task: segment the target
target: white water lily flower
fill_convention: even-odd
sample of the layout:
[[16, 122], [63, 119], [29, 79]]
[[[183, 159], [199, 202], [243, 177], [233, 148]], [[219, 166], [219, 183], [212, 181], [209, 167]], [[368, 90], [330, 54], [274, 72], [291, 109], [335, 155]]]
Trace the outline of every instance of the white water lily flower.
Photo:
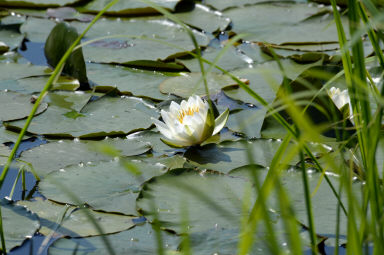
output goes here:
[[352, 119], [352, 115], [353, 111], [352, 112], [352, 107], [349, 95], [347, 89], [342, 91], [338, 88], [333, 87], [328, 90], [328, 94], [331, 98], [332, 100], [339, 110], [341, 110], [344, 106], [348, 104], [349, 109], [349, 113], [350, 119]]
[[168, 111], [161, 110], [161, 115], [164, 122], [154, 119], [154, 123], [158, 129], [167, 139], [160, 139], [168, 145], [174, 147], [184, 147], [201, 144], [203, 142], [213, 135], [217, 134], [224, 126], [228, 118], [229, 110], [224, 111], [221, 115], [214, 120], [208, 102], [204, 101], [198, 96], [191, 96], [187, 101], [183, 100], [180, 105], [173, 101], [171, 103]]

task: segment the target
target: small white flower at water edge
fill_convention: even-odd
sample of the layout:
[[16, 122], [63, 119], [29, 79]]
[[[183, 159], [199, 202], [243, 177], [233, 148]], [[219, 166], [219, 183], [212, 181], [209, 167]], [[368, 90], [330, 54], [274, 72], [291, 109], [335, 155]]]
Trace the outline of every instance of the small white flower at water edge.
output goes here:
[[166, 144], [173, 147], [184, 147], [201, 144], [203, 142], [213, 135], [217, 134], [224, 126], [228, 118], [229, 110], [224, 111], [221, 115], [214, 120], [208, 102], [195, 95], [190, 97], [187, 102], [184, 100], [179, 104], [173, 101], [171, 103], [168, 111], [161, 110], [161, 115], [164, 122], [154, 119], [154, 123], [162, 135], [166, 137], [166, 139], [160, 139]]

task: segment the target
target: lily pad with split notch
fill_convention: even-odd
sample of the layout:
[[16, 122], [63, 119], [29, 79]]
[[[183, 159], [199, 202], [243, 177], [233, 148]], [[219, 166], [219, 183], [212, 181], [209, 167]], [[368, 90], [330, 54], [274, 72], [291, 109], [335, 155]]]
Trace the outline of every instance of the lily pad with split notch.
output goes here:
[[[110, 242], [116, 254], [139, 254], [148, 255], [157, 253], [157, 240], [156, 233], [151, 224], [146, 223], [143, 225], [138, 225], [128, 230], [118, 233], [106, 236]], [[97, 255], [100, 254], [108, 254], [108, 250], [105, 245], [104, 240], [100, 237], [90, 237], [88, 238], [74, 238], [70, 239], [64, 238], [55, 241], [49, 248], [48, 252], [52, 255], [72, 255], [74, 250], [77, 250], [79, 254]], [[177, 249], [181, 238], [166, 231], [160, 231], [164, 246], [165, 254], [178, 254]]]
[[41, 178], [44, 177], [51, 172], [60, 170], [70, 165], [77, 164], [84, 164], [93, 163], [100, 161], [111, 160], [112, 156], [103, 153], [103, 148], [107, 147], [112, 149], [122, 156], [129, 156], [138, 155], [148, 151], [152, 148], [148, 143], [142, 142], [132, 139], [110, 138], [110, 139], [99, 141], [94, 141], [90, 140], [84, 141], [62, 140], [60, 141], [47, 143], [23, 152], [20, 158], [22, 160], [31, 163], [34, 170]]
[[40, 227], [39, 221], [37, 216], [21, 206], [19, 206], [4, 199], [1, 200], [2, 219], [2, 223], [4, 231], [5, 243], [7, 249], [7, 253], [13, 248], [20, 246], [27, 238], [31, 238], [34, 234]]
[[[0, 91], [0, 121], [9, 121], [21, 119], [26, 118], [29, 114], [34, 106], [34, 102], [31, 100], [31, 96], [18, 93], [10, 91]], [[45, 111], [48, 107], [48, 103], [42, 103], [38, 108], [35, 114], [35, 116]]]
[[91, 216], [103, 230], [103, 234], [116, 233], [130, 228], [134, 226], [133, 217], [123, 215], [106, 213], [94, 211], [88, 208], [79, 208], [72, 206], [58, 204], [38, 197], [33, 201], [19, 201], [17, 204], [25, 207], [36, 214], [39, 218], [41, 223], [41, 227], [38, 232], [49, 237], [50, 233], [56, 236], [79, 237], [97, 236], [101, 234], [95, 227], [90, 218]]
[[[76, 195], [81, 202], [90, 205], [93, 209], [108, 212], [121, 213], [127, 215], [137, 215], [135, 201], [141, 188], [141, 184], [152, 177], [163, 174], [167, 169], [164, 165], [148, 163], [139, 161], [122, 161], [125, 165], [129, 164], [128, 168], [124, 167], [119, 161], [109, 161], [107, 162], [98, 162], [91, 164], [83, 164], [66, 167], [61, 171], [54, 172], [46, 176], [39, 184], [39, 191], [46, 197], [54, 201], [76, 205], [77, 203], [67, 194], [57, 187], [57, 183], [60, 183]], [[141, 174], [136, 175], [129, 170], [141, 171]]]
[[[94, 101], [90, 102], [80, 109], [73, 109], [69, 106], [64, 105], [51, 105], [45, 113], [40, 115], [33, 119], [28, 130], [30, 133], [43, 135], [51, 137], [63, 138], [71, 138], [75, 137], [84, 138], [99, 138], [107, 136], [128, 134], [138, 130], [142, 130], [150, 127], [152, 123], [151, 117], [158, 118], [159, 115], [152, 105], [148, 104], [137, 98], [131, 97], [112, 97], [106, 96]], [[24, 124], [24, 120], [4, 123], [10, 129], [20, 129]], [[65, 115], [74, 110], [85, 116], [77, 118], [72, 118]], [[52, 123], [47, 126], [46, 123]]]

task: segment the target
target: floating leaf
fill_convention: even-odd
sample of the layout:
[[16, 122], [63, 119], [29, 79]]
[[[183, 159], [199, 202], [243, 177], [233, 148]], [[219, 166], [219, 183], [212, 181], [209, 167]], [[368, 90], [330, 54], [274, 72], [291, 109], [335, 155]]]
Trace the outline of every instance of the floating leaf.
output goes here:
[[[13, 120], [22, 119], [28, 116], [34, 105], [32, 100], [31, 102], [31, 96], [9, 91], [0, 91], [0, 121], [8, 121]], [[42, 103], [38, 108], [35, 115], [41, 114], [43, 112], [47, 109], [48, 105], [47, 103]]]
[[135, 175], [128, 170], [131, 168], [126, 168], [116, 161], [102, 162], [83, 165], [83, 164], [66, 167], [62, 171], [54, 172], [49, 175], [39, 183], [39, 189], [41, 193], [49, 199], [62, 203], [77, 204], [70, 196], [58, 188], [56, 183], [61, 183], [77, 195], [79, 200], [89, 205], [94, 209], [109, 212], [118, 212], [127, 215], [137, 215], [135, 201], [140, 190], [140, 185], [151, 177], [163, 174], [167, 170], [164, 165], [133, 161], [129, 162], [129, 165], [142, 173], [139, 175]]
[[113, 139], [109, 139], [102, 141], [79, 141], [63, 140], [56, 142], [47, 143], [23, 152], [20, 158], [22, 160], [31, 163], [34, 169], [39, 176], [42, 177], [46, 176], [50, 172], [59, 170], [69, 165], [82, 163], [83, 164], [92, 163], [105, 160], [110, 160], [111, 156], [104, 154], [100, 151], [95, 150], [104, 146], [108, 146], [113, 148], [122, 156], [129, 156], [138, 155], [147, 152], [151, 148], [147, 143], [138, 141], [133, 139], [127, 139], [115, 138]]
[[[70, 108], [71, 104], [67, 101], [70, 97], [79, 97], [75, 94], [63, 97], [58, 94], [51, 94], [56, 96], [65, 100], [63, 102], [70, 105], [66, 107], [55, 105], [51, 105], [45, 113], [33, 119], [28, 131], [31, 133], [57, 137], [75, 137], [86, 138], [103, 137], [113, 135], [122, 135], [146, 128], [152, 125], [151, 117], [158, 118], [158, 114], [150, 104], [144, 104], [141, 100], [131, 97], [104, 97], [98, 100], [89, 103], [80, 110]], [[24, 125], [24, 121], [6, 122], [5, 124], [9, 129], [19, 129]], [[84, 117], [75, 119], [64, 116], [73, 110], [78, 111], [79, 115], [83, 113]], [[52, 123], [47, 126], [46, 123]]]
[[12, 204], [12, 203], [4, 199], [1, 200], [2, 220], [2, 224], [4, 232], [5, 242], [6, 247], [8, 251], [13, 248], [21, 245], [27, 238], [31, 238], [34, 234], [39, 228], [39, 224], [38, 217], [34, 214], [24, 208], [24, 207]]
[[[110, 242], [116, 254], [157, 254], [157, 241], [156, 232], [152, 229], [151, 224], [147, 223], [143, 226], [138, 225], [131, 229], [115, 234], [106, 236]], [[72, 255], [74, 250], [81, 254], [95, 255], [100, 254], [109, 254], [102, 237], [91, 237], [89, 238], [75, 238], [69, 239], [63, 238], [56, 241], [50, 246], [48, 252], [52, 255]], [[176, 251], [180, 238], [165, 231], [161, 231], [162, 240], [165, 246], [166, 254], [179, 254], [177, 253], [171, 253], [171, 251]]]
[[19, 201], [17, 204], [25, 207], [36, 214], [39, 218], [41, 223], [40, 233], [47, 236], [50, 234], [73, 237], [82, 237], [100, 235], [99, 231], [95, 227], [89, 218], [92, 217], [101, 228], [104, 234], [119, 232], [130, 228], [134, 225], [132, 221], [132, 217], [123, 215], [103, 213], [94, 211], [87, 208], [78, 208], [73, 206], [61, 205], [38, 197], [33, 201]]
[[[165, 94], [170, 93], [182, 97], [187, 98], [193, 95], [205, 96], [206, 92], [201, 73], [190, 73], [175, 77], [169, 78], [160, 84], [160, 91]], [[232, 87], [238, 85], [230, 77], [225, 75], [213, 73], [207, 73], [206, 77], [210, 94], [216, 94], [220, 92], [220, 90], [226, 87]]]
[[37, 0], [39, 1], [33, 0], [3, 0], [0, 2], [0, 6], [11, 7], [35, 7], [33, 8], [40, 7], [57, 7], [77, 3], [75, 2], [79, 2], [82, 0]]
[[245, 134], [250, 138], [260, 138], [260, 133], [261, 129], [266, 113], [266, 108], [260, 109], [247, 109], [231, 114], [229, 120], [226, 125], [230, 130]]
[[6, 146], [2, 144], [0, 144], [0, 165], [4, 165], [7, 162], [8, 158], [9, 155], [11, 151], [8, 146]]

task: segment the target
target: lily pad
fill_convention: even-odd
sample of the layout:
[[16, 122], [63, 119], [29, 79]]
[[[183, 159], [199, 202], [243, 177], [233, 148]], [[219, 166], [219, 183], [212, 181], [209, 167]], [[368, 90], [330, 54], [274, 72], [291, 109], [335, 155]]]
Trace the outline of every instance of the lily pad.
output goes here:
[[[283, 80], [283, 76], [276, 61], [270, 61], [257, 65], [252, 68], [248, 68], [234, 71], [232, 74], [248, 79], [250, 83], [249, 87], [269, 103], [272, 103], [276, 96], [276, 94]], [[320, 65], [321, 61], [305, 64], [299, 64], [292, 60], [288, 59], [280, 60], [286, 75], [290, 79], [295, 79], [305, 70], [313, 66]], [[225, 89], [224, 93], [231, 98], [242, 101], [246, 103], [251, 103], [257, 106], [261, 106], [261, 104], [244, 90], [240, 88], [236, 89]]]
[[[261, 3], [265, 2], [265, 0], [205, 0], [204, 3], [215, 8], [219, 10], [223, 10], [228, 8], [231, 7], [242, 7], [242, 6], [254, 4]], [[271, 2], [276, 1], [280, 2], [284, 2], [284, 0], [272, 0], [268, 2]], [[292, 0], [286, 0], [290, 2]], [[300, 2], [300, 0], [297, 0], [297, 2]]]
[[229, 25], [231, 21], [230, 19], [224, 16], [220, 13], [212, 10], [205, 6], [197, 3], [192, 11], [180, 13], [176, 13], [175, 16], [185, 23], [191, 26], [199, 29], [206, 32], [213, 32], [217, 30], [224, 31]]
[[[139, 254], [148, 255], [157, 253], [157, 241], [155, 232], [149, 223], [142, 226], [138, 225], [131, 229], [115, 234], [106, 236], [110, 242], [116, 254]], [[56, 241], [50, 246], [48, 252], [52, 255], [71, 255], [75, 249], [79, 255], [87, 255], [108, 254], [109, 251], [106, 248], [104, 243], [101, 237], [91, 237], [89, 238], [75, 238], [69, 239], [63, 238]], [[161, 231], [161, 236], [163, 241], [164, 249], [166, 250], [166, 254], [178, 254], [176, 252], [179, 241], [180, 238], [165, 231]]]
[[11, 151], [8, 146], [6, 146], [2, 144], [0, 144], [0, 165], [4, 165], [7, 162], [8, 158], [9, 155]]
[[76, 164], [92, 164], [97, 161], [110, 160], [111, 156], [105, 154], [95, 149], [103, 146], [107, 146], [111, 147], [115, 150], [122, 156], [129, 156], [138, 155], [146, 152], [151, 149], [150, 145], [144, 142], [140, 142], [132, 139], [127, 139], [115, 138], [113, 139], [109, 139], [102, 141], [83, 141], [63, 140], [56, 142], [47, 143], [23, 152], [20, 158], [22, 160], [31, 163], [34, 170], [40, 177], [44, 177], [49, 173], [63, 168], [69, 165]]
[[[160, 91], [165, 94], [171, 93], [178, 96], [186, 98], [194, 95], [205, 96], [206, 92], [201, 73], [190, 73], [175, 77], [169, 78], [160, 84]], [[207, 73], [206, 76], [209, 92], [211, 94], [215, 94], [219, 93], [221, 89], [228, 87], [232, 87], [238, 85], [230, 77], [225, 75], [214, 73]]]
[[212, 172], [202, 172], [185, 169], [176, 169], [162, 176], [153, 178], [145, 184], [137, 201], [138, 209], [147, 219], [154, 220], [154, 209], [159, 214], [158, 219], [162, 227], [176, 231], [178, 233], [183, 233], [183, 229], [181, 225], [183, 210], [187, 210], [189, 218], [188, 223], [190, 233], [194, 233], [214, 229], [216, 225], [225, 228], [238, 226], [239, 220], [243, 215], [241, 202], [244, 197], [246, 190], [251, 188], [250, 183], [239, 178], [236, 178]]
[[87, 70], [88, 76], [91, 81], [97, 84], [95, 87], [97, 91], [107, 91], [116, 88], [122, 93], [136, 96], [149, 98], [157, 100], [162, 100], [173, 99], [170, 96], [160, 93], [159, 88], [159, 84], [169, 77], [161, 72], [140, 70], [128, 67], [100, 64], [87, 64]]
[[4, 199], [1, 200], [2, 220], [3, 227], [4, 231], [5, 243], [8, 253], [12, 248], [19, 246], [23, 243], [25, 239], [32, 237], [35, 232], [39, 229], [39, 224], [38, 217], [34, 214], [24, 208], [24, 207], [16, 205]]
[[1, 84], [5, 83], [6, 81], [10, 81], [32, 76], [44, 75], [47, 68], [42, 66], [36, 66], [29, 64], [24, 64], [5, 62], [7, 63], [0, 63], [0, 75], [2, 78]]
[[[22, 119], [28, 116], [34, 105], [32, 100], [31, 102], [31, 96], [9, 91], [0, 91], [0, 121], [9, 121], [13, 120]], [[42, 103], [38, 108], [35, 115], [41, 114], [43, 112], [47, 109], [48, 105], [47, 103]]]
[[129, 165], [142, 173], [139, 175], [135, 175], [128, 171], [131, 168], [126, 168], [117, 161], [111, 161], [82, 165], [84, 164], [70, 166], [65, 168], [61, 171], [53, 172], [40, 182], [39, 187], [40, 192], [49, 199], [62, 203], [77, 204], [70, 196], [57, 187], [57, 183], [61, 183], [77, 195], [79, 200], [89, 205], [96, 210], [101, 210], [107, 212], [115, 212], [122, 213], [126, 215], [137, 215], [135, 203], [142, 182], [154, 176], [163, 174], [167, 169], [163, 164], [155, 165], [142, 162], [130, 161]]
[[[8, 130], [6, 130], [0, 123], [0, 144], [8, 142], [15, 142], [17, 139], [18, 135], [19, 134]], [[25, 137], [27, 137], [26, 135]]]
[[[86, 61], [102, 63], [118, 63], [134, 65], [136, 61], [155, 61], [162, 60], [173, 59], [180, 55], [184, 55], [195, 48], [190, 38], [184, 28], [172, 22], [159, 18], [146, 18], [124, 19], [103, 18], [97, 22], [87, 34], [85, 39], [90, 40], [97, 40], [83, 47], [84, 56]], [[45, 41], [48, 36], [46, 29], [49, 31], [56, 25], [53, 21], [33, 18], [29, 18], [23, 25], [21, 29], [31, 41], [40, 42]], [[206, 46], [209, 41], [208, 36], [195, 30], [193, 32], [199, 45]], [[69, 24], [76, 28], [80, 34], [88, 24], [81, 22], [74, 21]], [[97, 39], [104, 36], [112, 37], [108, 39]], [[143, 65], [139, 62], [138, 65]]]
[[6, 51], [7, 48], [12, 50], [13, 49], [17, 48], [20, 45], [24, 38], [24, 35], [23, 35], [16, 31], [12, 29], [7, 29], [3, 28], [0, 24], [0, 36], [2, 44], [1, 43], [2, 52], [6, 52], [7, 50]]
[[72, 206], [57, 204], [48, 200], [44, 200], [38, 197], [35, 201], [19, 201], [17, 204], [25, 207], [36, 214], [39, 218], [41, 223], [40, 233], [46, 235], [54, 234], [56, 236], [83, 237], [101, 235], [88, 217], [92, 217], [101, 228], [104, 234], [119, 232], [130, 228], [135, 225], [132, 220], [133, 218], [129, 216], [97, 212], [87, 208], [79, 208]]
[[73, 4], [80, 1], [81, 0], [2, 0], [0, 4], [0, 6], [9, 7], [41, 7], [57, 7], [66, 5]]
[[260, 138], [261, 134], [260, 135], [261, 128], [265, 117], [266, 111], [265, 107], [261, 109], [247, 109], [231, 114], [228, 121], [226, 125], [230, 130], [245, 134], [250, 138]]
[[[269, 4], [261, 4], [228, 10], [223, 14], [230, 18], [234, 24], [233, 31], [237, 33], [247, 33], [251, 34], [247, 39], [251, 41], [266, 42], [276, 44], [306, 44], [332, 42], [338, 42], [337, 31], [336, 26], [333, 22], [333, 17], [328, 10], [322, 9], [315, 5], [309, 7], [307, 3], [300, 4], [298, 3], [287, 3]], [[347, 19], [343, 16], [342, 21], [347, 23]], [[252, 16], [252, 22], [250, 22], [249, 16]], [[347, 30], [345, 34], [349, 34]], [[348, 26], [345, 26], [346, 31]], [[323, 15], [319, 14], [326, 13]]]
[[[145, 3], [141, 1], [137, 0], [126, 0], [124, 1], [120, 1], [115, 4], [109, 9], [106, 12], [106, 14], [117, 15], [141, 15], [154, 14], [158, 13], [156, 10], [150, 7]], [[103, 9], [111, 1], [107, 0], [94, 0], [81, 8], [83, 11], [97, 13]], [[153, 3], [169, 10], [174, 11], [177, 4], [181, 2], [181, 0], [166, 0], [168, 1], [160, 0], [153, 1]]]
[[[254, 61], [253, 60], [241, 53], [238, 49], [234, 47], [230, 47], [222, 57], [221, 57], [216, 65], [228, 71], [249, 67], [250, 63]], [[192, 72], [199, 72], [201, 71], [198, 59], [195, 58], [191, 59], [181, 59], [177, 60], [184, 65]], [[216, 57], [220, 54], [221, 50], [215, 48], [209, 47], [203, 51], [202, 56], [205, 59], [213, 62]], [[211, 70], [211, 72], [216, 72], [220, 73], [222, 72], [214, 67]], [[207, 70], [211, 65], [204, 63], [205, 70]]]
[[[66, 107], [61, 107], [57, 105], [51, 105], [45, 113], [33, 119], [28, 130], [30, 133], [43, 135], [53, 137], [73, 137], [88, 138], [103, 137], [113, 135], [121, 135], [130, 133], [150, 127], [152, 123], [151, 117], [158, 118], [158, 114], [150, 104], [144, 104], [141, 100], [131, 97], [109, 97], [107, 96], [95, 101], [90, 102], [80, 110], [73, 109], [71, 110]], [[10, 129], [19, 129], [24, 125], [24, 121], [5, 122], [4, 125]], [[64, 98], [67, 102], [69, 98]], [[52, 123], [47, 126], [46, 123]]]

